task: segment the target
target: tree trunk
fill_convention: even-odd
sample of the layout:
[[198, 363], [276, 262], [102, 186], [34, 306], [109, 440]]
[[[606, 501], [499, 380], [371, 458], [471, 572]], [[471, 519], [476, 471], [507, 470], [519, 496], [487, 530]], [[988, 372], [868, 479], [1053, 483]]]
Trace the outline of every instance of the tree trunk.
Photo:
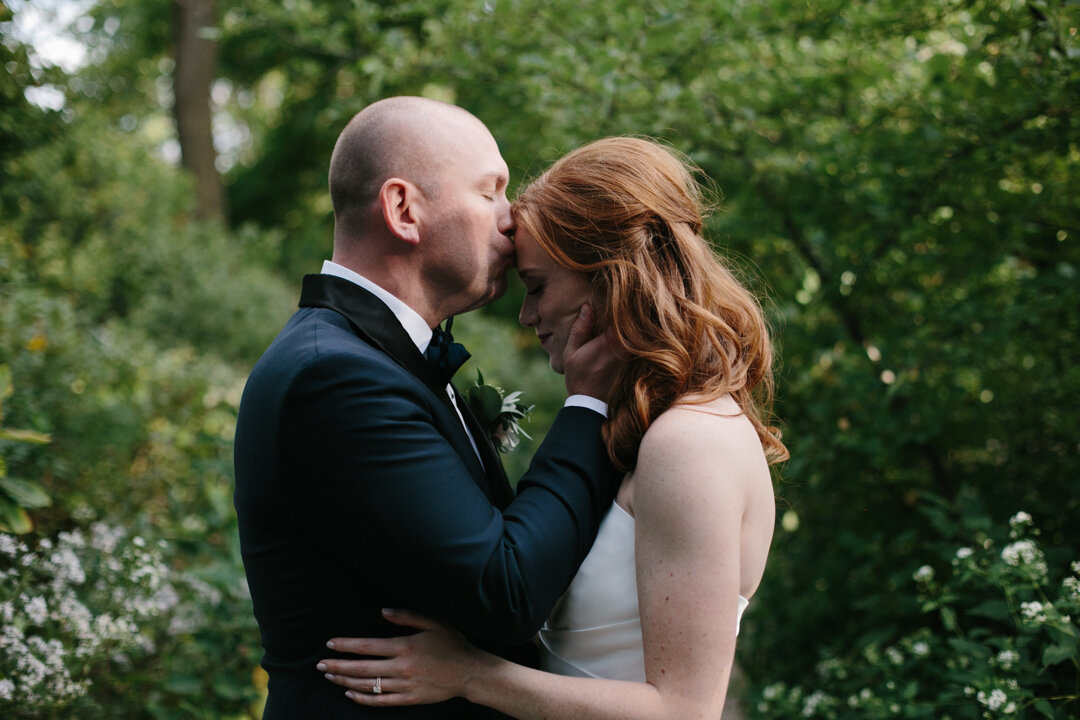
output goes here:
[[198, 205], [197, 214], [201, 219], [225, 222], [224, 190], [215, 164], [216, 156], [213, 141], [210, 95], [216, 65], [217, 47], [213, 32], [216, 28], [216, 0], [175, 0], [173, 23], [175, 53], [174, 110], [182, 156], [182, 165], [195, 175]]

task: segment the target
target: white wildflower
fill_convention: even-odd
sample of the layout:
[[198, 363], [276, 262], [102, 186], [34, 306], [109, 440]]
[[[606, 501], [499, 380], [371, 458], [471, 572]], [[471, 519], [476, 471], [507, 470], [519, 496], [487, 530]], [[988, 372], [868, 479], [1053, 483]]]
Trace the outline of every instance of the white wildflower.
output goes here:
[[934, 576], [934, 570], [930, 565], [925, 565], [921, 567], [914, 573], [913, 578], [916, 582], [924, 583], [932, 580]]
[[[16, 658], [15, 666], [17, 671], [22, 675], [20, 685], [26, 686], [30, 688], [34, 688], [41, 684], [45, 679], [48, 673], [48, 669], [44, 662], [35, 655], [28, 651], [21, 654]], [[39, 638], [30, 638], [31, 641]]]
[[132, 543], [136, 546], [143, 549], [146, 545], [146, 541], [141, 536], [137, 536], [132, 539]]
[[1016, 528], [1017, 527], [1032, 525], [1032, 519], [1031, 515], [1023, 511], [1019, 511], [1009, 521], [1010, 527]]
[[1073, 573], [1079, 577], [1080, 577], [1080, 561], [1073, 561], [1070, 566]]
[[1004, 691], [999, 688], [995, 688], [989, 695], [983, 691], [979, 692], [976, 697], [979, 702], [987, 707], [992, 711], [996, 711], [1005, 706], [1008, 700], [1007, 696]]
[[57, 582], [71, 584], [82, 584], [86, 579], [85, 572], [78, 557], [70, 547], [64, 547], [53, 554], [49, 559], [55, 570]]
[[816, 713], [818, 705], [829, 698], [822, 690], [817, 690], [805, 698], [802, 710], [802, 715], [806, 717], [811, 717]]
[[974, 552], [972, 548], [968, 547], [962, 547], [957, 550], [956, 554], [956, 558], [960, 560], [966, 559], [971, 556]]
[[14, 697], [14, 693], [15, 687], [13, 682], [9, 678], [0, 679], [0, 700], [7, 701], [11, 701]]
[[1073, 602], [1080, 602], [1080, 578], [1072, 576], [1067, 576], [1062, 583], [1065, 598]]
[[60, 532], [58, 536], [58, 540], [60, 544], [76, 548], [83, 548], [86, 544], [85, 538], [80, 530], [76, 530], [69, 532]]
[[884, 651], [887, 659], [894, 665], [900, 665], [904, 662], [903, 654], [896, 647], [889, 647]]
[[1014, 539], [1021, 537], [1025, 534], [1025, 528], [1032, 526], [1032, 518], [1028, 513], [1021, 511], [1014, 515], [1009, 521], [1010, 529], [1010, 537]]
[[43, 597], [39, 596], [26, 600], [26, 596], [23, 594], [24, 604], [24, 610], [28, 618], [33, 625], [41, 625], [48, 619], [48, 607], [46, 601]]
[[[24, 634], [20, 628], [13, 624], [3, 626], [3, 630], [0, 634], [0, 648], [13, 648], [11, 649], [25, 648], [24, 641]], [[18, 654], [14, 650], [11, 654]]]
[[912, 654], [919, 658], [925, 657], [929, 655], [930, 649], [927, 643], [922, 641], [914, 643], [911, 648]]
[[106, 555], [110, 555], [115, 552], [120, 540], [127, 534], [123, 527], [111, 527], [102, 522], [97, 522], [92, 525], [90, 529], [91, 533], [90, 545], [95, 549], [99, 550]]
[[1045, 623], [1048, 618], [1046, 611], [1047, 607], [1037, 601], [1030, 602], [1021, 602], [1021, 613], [1024, 619], [1030, 622], [1037, 623]]
[[218, 606], [222, 601], [222, 594], [219, 590], [208, 583], [197, 578], [189, 577], [184, 580], [189, 587], [196, 592], [198, 598], [203, 604], [211, 606]]
[[763, 697], [767, 700], [772, 700], [779, 696], [783, 689], [783, 685], [779, 683], [775, 683], [766, 687], [763, 691]]
[[1031, 568], [1037, 576], [1045, 578], [1048, 572], [1048, 568], [1043, 553], [1033, 541], [1024, 538], [1006, 546], [1001, 553], [1002, 560], [1007, 564], [1014, 567], [1027, 566]]
[[0, 531], [0, 553], [14, 558], [18, 551], [18, 544], [14, 536]]
[[1019, 659], [1019, 654], [1013, 650], [1006, 650], [999, 653], [996, 658], [998, 663], [1002, 669], [1007, 670], [1011, 668]]

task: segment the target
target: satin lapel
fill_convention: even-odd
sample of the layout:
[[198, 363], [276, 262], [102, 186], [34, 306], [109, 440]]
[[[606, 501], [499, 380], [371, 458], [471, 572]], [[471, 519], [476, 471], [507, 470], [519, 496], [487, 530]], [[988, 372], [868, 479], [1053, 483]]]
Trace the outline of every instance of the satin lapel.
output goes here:
[[[361, 287], [347, 280], [332, 275], [310, 274], [304, 277], [299, 306], [304, 307], [321, 307], [335, 310], [349, 320], [358, 334], [367, 341], [387, 354], [441, 397], [446, 395], [443, 384], [389, 308], [375, 296]], [[445, 404], [453, 409], [448, 397]]]
[[[304, 277], [299, 307], [320, 307], [334, 310], [349, 320], [357, 334], [368, 343], [382, 350], [406, 370], [418, 378], [428, 387], [450, 412], [456, 416], [456, 411], [443, 384], [389, 308], [375, 296], [363, 288], [347, 280], [330, 275], [310, 274]], [[505, 481], [505, 474], [497, 457], [494, 465], [503, 476], [502, 483], [495, 483], [473, 451], [464, 427], [455, 421], [451, 430], [456, 436], [455, 445], [479, 485], [492, 502], [502, 507]], [[492, 467], [485, 455], [482, 463]]]

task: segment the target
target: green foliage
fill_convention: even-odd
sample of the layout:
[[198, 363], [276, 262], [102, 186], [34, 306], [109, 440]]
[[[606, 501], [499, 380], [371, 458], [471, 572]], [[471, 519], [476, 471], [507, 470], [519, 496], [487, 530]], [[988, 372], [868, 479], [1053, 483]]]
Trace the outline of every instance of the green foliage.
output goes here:
[[[25, 49], [6, 35], [0, 49], [0, 351], [18, 390], [4, 405], [8, 424], [53, 436], [49, 448], [6, 442], [0, 447], [12, 475], [48, 490], [56, 504], [28, 511], [42, 536], [105, 518], [169, 540], [169, 565], [216, 577], [223, 604], [207, 610], [227, 633], [194, 636], [152, 661], [154, 680], [131, 678], [114, 707], [144, 695], [158, 717], [248, 712], [256, 651], [233, 542], [229, 446], [236, 401], [246, 371], [295, 304], [295, 294], [269, 269], [283, 269], [292, 284], [329, 254], [331, 234], [325, 172], [335, 137], [352, 114], [377, 97], [410, 92], [455, 101], [488, 122], [518, 183], [576, 145], [604, 134], [643, 133], [661, 137], [696, 160], [724, 197], [708, 228], [717, 248], [765, 298], [781, 349], [777, 408], [792, 455], [778, 482], [783, 514], [766, 577], [743, 624], [738, 651], [759, 716], [822, 715], [971, 717], [1002, 712], [1013, 701], [1018, 714], [1064, 718], [1076, 706], [1050, 696], [1076, 696], [1075, 644], [1060, 617], [1074, 612], [1065, 567], [1078, 556], [1078, 320], [1080, 99], [1080, 5], [1032, 0], [816, 2], [484, 0], [414, 2], [219, 0], [220, 81], [213, 105], [224, 128], [222, 155], [236, 228], [191, 225], [189, 180], [156, 158], [170, 137], [169, 2], [99, 2], [85, 37], [97, 62], [74, 76], [33, 66]], [[519, 477], [566, 394], [531, 333], [514, 324], [522, 288], [513, 282], [506, 298], [454, 324], [474, 356], [465, 369], [537, 406], [524, 430], [535, 438], [504, 457], [511, 477]], [[1000, 551], [1026, 538], [1006, 539], [1000, 527], [1019, 507], [1038, 519], [1049, 578], [1023, 575], [1035, 564], [1009, 565]], [[47, 82], [66, 89], [70, 106], [61, 114], [27, 104], [24, 88]], [[1056, 620], [1027, 622], [1024, 602], [1053, 606]], [[935, 579], [913, 587], [912, 572], [927, 564]]]
[[[270, 270], [280, 250], [280, 235], [247, 227], [234, 232], [189, 222], [190, 182], [94, 112], [66, 116], [61, 132], [31, 133], [19, 149], [2, 155], [0, 204], [0, 365], [17, 390], [3, 404], [5, 424], [53, 438], [47, 447], [0, 440], [5, 469], [0, 500], [14, 494], [35, 526], [19, 553], [35, 553], [32, 567], [2, 558], [5, 642], [0, 667], [0, 715], [15, 717], [192, 717], [255, 716], [266, 684], [258, 671], [258, 638], [239, 558], [231, 496], [231, 443], [240, 393], [247, 370], [295, 306], [295, 291]], [[163, 574], [180, 599], [159, 611], [123, 610], [138, 598], [133, 588], [147, 578], [146, 563], [126, 563], [125, 555], [71, 543], [73, 537], [89, 538], [97, 527], [122, 528], [155, 549], [158, 557], [148, 565]], [[131, 621], [91, 650], [73, 622], [76, 601], [92, 616]], [[87, 580], [63, 585], [48, 560], [63, 546], [77, 554]], [[10, 111], [30, 125], [40, 113], [29, 104]], [[46, 508], [33, 488], [47, 492], [55, 502]], [[42, 601], [51, 615], [37, 622]]]
[[[38, 483], [18, 479], [7, 476], [7, 466], [2, 455], [0, 455], [0, 532], [28, 533], [33, 529], [33, 523], [27, 511], [46, 507], [51, 504], [51, 499]], [[0, 425], [0, 441], [7, 441], [23, 443], [46, 444], [51, 440], [48, 435], [33, 431], [12, 429]], [[4, 419], [3, 406], [4, 400], [12, 395], [13, 391], [10, 368], [6, 365], [0, 365], [0, 424]]]
[[[225, 589], [197, 573], [173, 569], [167, 561], [171, 548], [167, 541], [148, 542], [143, 536], [130, 536], [124, 528], [94, 522], [87, 531], [60, 532], [55, 539], [41, 538], [33, 548], [7, 534], [0, 534], [0, 586], [6, 599], [0, 605], [4, 628], [0, 649], [0, 706], [6, 718], [28, 718], [221, 717], [221, 709], [232, 706], [234, 713], [258, 701], [258, 691], [250, 683], [240, 684], [254, 661], [242, 638], [250, 636], [253, 624], [246, 604], [226, 595], [242, 593], [233, 570]], [[230, 606], [243, 608], [241, 616], [227, 611]]]
[[1008, 717], [1072, 718], [1080, 701], [1077, 684], [1080, 673], [1080, 636], [1075, 619], [1080, 611], [1080, 560], [1067, 566], [1062, 553], [1043, 551], [1030, 515], [1022, 511], [1012, 517], [1008, 533], [971, 507], [961, 515], [939, 499], [928, 498], [934, 534], [922, 537], [929, 549], [922, 556], [928, 562], [915, 570], [904, 584], [920, 604], [922, 627], [903, 634], [884, 628], [837, 655], [824, 655], [812, 681], [791, 685], [782, 681], [766, 686], [753, 704], [753, 718], [949, 718], [953, 720]]

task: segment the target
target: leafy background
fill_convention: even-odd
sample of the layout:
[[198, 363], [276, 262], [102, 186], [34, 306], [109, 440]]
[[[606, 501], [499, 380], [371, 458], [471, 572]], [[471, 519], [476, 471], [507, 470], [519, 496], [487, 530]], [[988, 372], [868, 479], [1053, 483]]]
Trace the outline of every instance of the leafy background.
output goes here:
[[[124, 598], [99, 598], [88, 588], [108, 579], [93, 541], [77, 547], [88, 578], [77, 583], [58, 569], [33, 577], [17, 557], [46, 558], [62, 534], [120, 527], [124, 543], [164, 541], [159, 569], [178, 597], [137, 622], [146, 640], [83, 665], [57, 659], [87, 690], [60, 703], [27, 696], [28, 684], [47, 685], [61, 670], [31, 677], [13, 654], [14, 630], [0, 638], [0, 707], [5, 717], [258, 717], [264, 681], [237, 550], [231, 498], [231, 435], [245, 374], [294, 308], [299, 279], [328, 255], [332, 229], [325, 170], [336, 135], [354, 112], [383, 95], [422, 94], [459, 103], [489, 124], [518, 184], [570, 149], [597, 136], [629, 133], [659, 136], [696, 160], [723, 199], [707, 234], [765, 300], [781, 348], [777, 408], [793, 458], [777, 473], [778, 529], [767, 575], [742, 628], [732, 705], [756, 717], [1076, 717], [1080, 687], [1077, 642], [1078, 479], [1080, 159], [1080, 5], [1073, 0], [694, 1], [442, 0], [217, 0], [200, 36], [217, 50], [209, 96], [225, 215], [206, 213], [196, 192], [206, 179], [182, 168], [173, 111], [178, 98], [177, 3], [161, 0], [99, 0], [67, 30], [86, 48], [86, 63], [70, 69], [50, 64], [14, 22], [65, 4], [0, 3], [0, 382], [0, 509], [13, 543], [0, 556], [1, 620], [20, 634], [80, 643], [58, 610], [45, 619], [27, 605], [49, 586], [58, 602], [70, 589], [96, 616], [127, 613]], [[522, 288], [515, 281], [504, 299], [455, 323], [488, 380], [526, 393], [538, 407], [527, 429], [538, 440], [561, 402], [562, 388], [533, 339], [515, 323]], [[520, 476], [532, 447], [507, 456], [511, 476]], [[136, 559], [119, 574], [147, 575]]]

